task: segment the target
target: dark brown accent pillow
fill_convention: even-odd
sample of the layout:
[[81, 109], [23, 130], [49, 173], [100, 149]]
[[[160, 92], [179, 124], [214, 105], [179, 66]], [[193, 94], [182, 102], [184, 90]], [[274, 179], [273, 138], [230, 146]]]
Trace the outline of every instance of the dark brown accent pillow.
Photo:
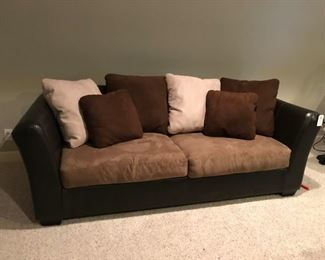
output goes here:
[[250, 140], [255, 138], [256, 132], [256, 107], [258, 96], [254, 93], [235, 93], [223, 91], [215, 91], [211, 90], [207, 93], [206, 102], [206, 111], [203, 132], [205, 135], [212, 136], [220, 136], [237, 138]]
[[279, 87], [279, 79], [274, 79], [259, 81], [254, 80], [252, 81], [242, 80], [238, 80], [226, 78], [221, 78], [221, 91], [240, 92], [252, 92], [258, 95], [256, 126], [257, 133], [267, 136], [273, 136], [274, 128], [274, 112], [276, 104], [276, 99]]
[[167, 86], [164, 76], [132, 76], [113, 74], [107, 74], [105, 77], [108, 91], [113, 91], [121, 89], [127, 89], [131, 96], [137, 109], [144, 132], [155, 132], [167, 134], [168, 120]]
[[83, 97], [79, 100], [79, 104], [88, 132], [88, 138], [91, 144], [97, 148], [101, 148], [121, 142], [133, 139], [141, 138], [143, 135], [142, 127], [134, 104], [127, 90], [121, 90], [102, 95], [88, 95]]

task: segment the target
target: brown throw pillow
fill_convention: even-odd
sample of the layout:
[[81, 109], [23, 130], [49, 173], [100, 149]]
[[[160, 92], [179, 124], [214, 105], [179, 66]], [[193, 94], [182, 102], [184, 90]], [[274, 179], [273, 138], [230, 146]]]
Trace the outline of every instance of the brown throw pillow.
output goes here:
[[279, 85], [279, 79], [273, 79], [261, 81], [256, 81], [238, 80], [226, 78], [221, 78], [221, 91], [240, 92], [252, 92], [258, 95], [256, 126], [257, 133], [267, 136], [273, 136], [274, 128], [274, 112], [276, 104], [276, 99], [278, 91]]
[[103, 95], [91, 95], [85, 96], [80, 99], [79, 104], [88, 132], [89, 140], [92, 145], [98, 148], [101, 148], [121, 142], [143, 137], [143, 133], [137, 112], [132, 100], [127, 90], [122, 90], [113, 92]]
[[127, 89], [131, 96], [137, 109], [144, 132], [155, 132], [167, 134], [168, 120], [167, 88], [165, 77], [161, 76], [130, 76], [114, 74], [107, 74], [105, 77], [108, 91], [113, 91], [121, 89]]
[[256, 134], [256, 129], [255, 125], [256, 121], [256, 107], [258, 96], [254, 93], [236, 93], [221, 91], [209, 91], [206, 98], [206, 110], [203, 134], [210, 136], [221, 136], [245, 139], [254, 139]]

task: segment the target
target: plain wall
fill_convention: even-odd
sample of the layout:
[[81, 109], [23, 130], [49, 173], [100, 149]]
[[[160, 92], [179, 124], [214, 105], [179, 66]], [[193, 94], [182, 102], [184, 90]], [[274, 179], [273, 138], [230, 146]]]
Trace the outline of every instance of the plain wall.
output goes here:
[[280, 79], [280, 98], [311, 109], [325, 110], [325, 0], [288, 1], [228, 1], [188, 1], [149, 0], [123, 1], [45, 1], [1, 0], [0, 6], [0, 136], [3, 128], [12, 128], [40, 92], [40, 80], [45, 77], [68, 79], [92, 78], [98, 83], [104, 83], [104, 75], [109, 72], [125, 74], [161, 75], [167, 72], [194, 75], [201, 77], [230, 77], [242, 79], [261, 79], [276, 78]]

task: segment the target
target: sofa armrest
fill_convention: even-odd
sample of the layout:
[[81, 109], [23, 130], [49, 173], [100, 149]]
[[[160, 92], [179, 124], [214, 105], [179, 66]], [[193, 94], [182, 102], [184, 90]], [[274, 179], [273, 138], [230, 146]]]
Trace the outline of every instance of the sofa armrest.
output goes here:
[[280, 100], [277, 100], [275, 115], [275, 127], [274, 138], [288, 146], [292, 151], [291, 155], [288, 175], [286, 178], [284, 186], [284, 191], [288, 193], [293, 192], [300, 187], [309, 153], [320, 127], [317, 126], [317, 122], [319, 114], [318, 113]]
[[31, 190], [35, 214], [35, 218], [42, 224], [56, 224], [60, 222], [62, 218], [62, 186], [59, 174], [61, 154], [63, 145], [62, 138], [60, 134], [59, 127], [53, 114], [46, 102], [43, 96], [39, 96], [33, 104], [18, 123], [13, 132], [13, 137], [19, 149], [25, 165], [28, 174]]

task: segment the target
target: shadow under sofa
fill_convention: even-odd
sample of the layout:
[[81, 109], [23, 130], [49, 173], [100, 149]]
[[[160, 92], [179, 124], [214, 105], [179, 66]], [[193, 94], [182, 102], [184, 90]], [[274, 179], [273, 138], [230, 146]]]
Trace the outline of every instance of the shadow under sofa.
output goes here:
[[[104, 214], [157, 208], [216, 201], [270, 194], [293, 195], [300, 188], [309, 152], [319, 128], [316, 124], [318, 117], [318, 113], [278, 100], [276, 105], [274, 141], [287, 147], [291, 152], [288, 156], [288, 166], [284, 167], [279, 166], [275, 169], [226, 174], [219, 174], [215, 176], [190, 176], [186, 174], [171, 174], [169, 178], [150, 179], [119, 183], [115, 182], [107, 184], [94, 183], [90, 185], [70, 182], [62, 175], [61, 165], [65, 147], [56, 119], [47, 104], [43, 96], [39, 96], [14, 129], [13, 136], [23, 158], [29, 178], [36, 220], [43, 225], [49, 225], [60, 224], [63, 219], [67, 219]], [[187, 162], [186, 171], [192, 166]], [[194, 133], [198, 138], [202, 138], [199, 133]], [[184, 153], [187, 161], [188, 154]], [[181, 147], [181, 143], [174, 142]], [[102, 91], [105, 87], [99, 86]], [[268, 155], [264, 154], [266, 160]]]

